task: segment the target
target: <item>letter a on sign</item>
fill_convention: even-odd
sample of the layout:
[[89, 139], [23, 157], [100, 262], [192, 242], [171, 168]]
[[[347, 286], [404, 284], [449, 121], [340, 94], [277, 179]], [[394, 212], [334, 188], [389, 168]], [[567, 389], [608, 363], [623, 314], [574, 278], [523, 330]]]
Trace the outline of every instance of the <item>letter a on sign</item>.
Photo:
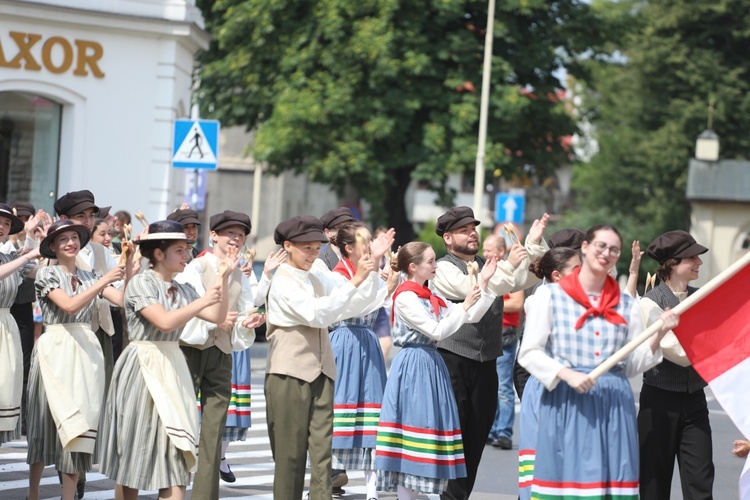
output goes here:
[[218, 161], [218, 144], [219, 122], [212, 120], [177, 120], [175, 123], [173, 152], [172, 163], [175, 168], [207, 169], [216, 169]]

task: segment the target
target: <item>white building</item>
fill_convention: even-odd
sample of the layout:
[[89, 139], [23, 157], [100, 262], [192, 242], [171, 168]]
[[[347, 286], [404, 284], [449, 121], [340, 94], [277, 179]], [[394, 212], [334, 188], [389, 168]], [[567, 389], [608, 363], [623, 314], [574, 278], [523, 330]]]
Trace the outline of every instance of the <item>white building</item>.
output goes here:
[[131, 211], [142, 210], [149, 220], [164, 218], [174, 205], [174, 186], [182, 183], [182, 174], [170, 168], [173, 119], [188, 116], [191, 105], [192, 74], [195, 53], [208, 47], [209, 37], [203, 28], [203, 19], [193, 0], [40, 0], [30, 1], [0, 0], [0, 201], [29, 200], [36, 206], [51, 212], [54, 199], [71, 190], [90, 189], [95, 195], [98, 204]]

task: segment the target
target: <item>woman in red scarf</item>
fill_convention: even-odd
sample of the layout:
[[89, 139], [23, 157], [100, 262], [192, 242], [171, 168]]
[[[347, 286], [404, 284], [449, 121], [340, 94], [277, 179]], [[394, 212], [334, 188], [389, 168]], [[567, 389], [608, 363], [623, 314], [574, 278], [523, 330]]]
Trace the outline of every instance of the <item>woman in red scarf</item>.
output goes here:
[[435, 347], [438, 341], [453, 335], [463, 323], [479, 321], [496, 297], [487, 290], [487, 283], [496, 270], [497, 261], [493, 259], [487, 261], [478, 279], [478, 283], [462, 304], [454, 304], [433, 293], [426, 283], [434, 277], [437, 266], [435, 252], [427, 243], [413, 242], [400, 248], [394, 269], [406, 273], [407, 279], [397, 288], [393, 298], [393, 344], [402, 348], [393, 361], [384, 395], [377, 437], [376, 466], [378, 473], [378, 489], [384, 491], [397, 491], [399, 500], [415, 499], [419, 493], [441, 494], [450, 479], [465, 477], [466, 471], [461, 432], [456, 402], [445, 363]]
[[528, 313], [519, 362], [547, 388], [542, 393], [531, 497], [602, 498], [638, 499], [639, 464], [634, 398], [627, 379], [656, 365], [663, 359], [658, 340], [677, 323], [677, 316], [670, 311], [663, 314], [664, 325], [659, 333], [641, 345], [621, 363], [594, 382], [586, 373], [613, 354], [644, 329], [637, 302], [627, 294], [621, 293], [616, 282], [609, 274], [621, 255], [622, 238], [614, 226], [603, 224], [590, 228], [581, 247], [583, 265], [556, 284], [548, 284], [537, 290], [533, 307]]

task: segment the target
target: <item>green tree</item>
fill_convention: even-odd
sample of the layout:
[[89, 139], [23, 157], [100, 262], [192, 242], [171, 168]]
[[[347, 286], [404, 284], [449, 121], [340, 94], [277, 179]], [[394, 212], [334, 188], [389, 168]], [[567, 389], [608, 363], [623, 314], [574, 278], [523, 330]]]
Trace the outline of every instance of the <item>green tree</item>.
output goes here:
[[[339, 190], [350, 184], [372, 205], [376, 221], [396, 228], [400, 244], [415, 237], [404, 205], [404, 195], [412, 178], [426, 183], [440, 195], [441, 203], [450, 205], [452, 193], [445, 188], [448, 174], [473, 169], [475, 158], [484, 34], [487, 21], [487, 1], [436, 0], [198, 0], [214, 40], [198, 72], [204, 114], [220, 119], [225, 125], [243, 125], [257, 132], [250, 152], [256, 159], [268, 162], [273, 172], [288, 170], [304, 173]], [[501, 169], [504, 175], [528, 175], [530, 170], [544, 176], [570, 157], [559, 139], [575, 132], [576, 124], [555, 93], [562, 85], [552, 73], [564, 64], [574, 65], [578, 56], [600, 42], [600, 25], [594, 21], [589, 4], [578, 0], [498, 2], [492, 75], [492, 97], [486, 163], [489, 172]]]
[[585, 211], [594, 211], [605, 207], [609, 212], [626, 215], [630, 220], [627, 225], [639, 228], [639, 237], [647, 243], [661, 232], [674, 229], [687, 229], [689, 222], [686, 198], [687, 164], [694, 151], [696, 137], [706, 128], [708, 101], [715, 100], [714, 128], [721, 137], [722, 157], [743, 158], [750, 147], [750, 11], [750, 2], [743, 0], [699, 3], [680, 0], [620, 1], [608, 0], [595, 4], [595, 8], [616, 27], [609, 49], [620, 51], [617, 58], [587, 61], [585, 108], [595, 128], [600, 151], [589, 163], [577, 165], [574, 171], [574, 187], [578, 195], [578, 206]]

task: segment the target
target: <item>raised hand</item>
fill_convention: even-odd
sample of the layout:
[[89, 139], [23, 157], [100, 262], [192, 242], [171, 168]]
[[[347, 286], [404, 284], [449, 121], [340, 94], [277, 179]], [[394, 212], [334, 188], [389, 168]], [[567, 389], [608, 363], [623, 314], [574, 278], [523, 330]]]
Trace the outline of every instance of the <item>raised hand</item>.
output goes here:
[[263, 271], [266, 276], [270, 279], [274, 271], [282, 264], [286, 261], [288, 256], [286, 251], [282, 248], [275, 252], [271, 252], [265, 262]]
[[118, 281], [122, 280], [125, 276], [126, 269], [125, 268], [125, 264], [115, 266], [111, 269], [104, 275], [102, 279], [103, 279], [109, 284]]
[[381, 234], [370, 243], [370, 251], [374, 260], [379, 263], [385, 253], [390, 250], [395, 240], [395, 230], [391, 227], [389, 230]]
[[221, 285], [217, 285], [208, 288], [202, 298], [200, 299], [204, 301], [204, 307], [208, 307], [220, 302], [222, 297], [221, 290]]
[[537, 244], [541, 243], [542, 238], [547, 227], [549, 220], [549, 215], [546, 213], [544, 213], [541, 219], [536, 219], [533, 223], [529, 231], [528, 236], [530, 242]]
[[497, 268], [497, 260], [494, 256], [486, 261], [482, 270], [480, 274], [480, 281], [479, 285], [482, 291], [487, 291], [487, 285], [490, 280], [494, 274]]
[[467, 312], [470, 308], [470, 307], [477, 303], [477, 302], [481, 296], [481, 291], [479, 287], [475, 285], [469, 292], [466, 297], [464, 301], [464, 308]]
[[508, 261], [514, 269], [517, 269], [521, 262], [529, 256], [524, 246], [520, 244], [514, 244], [511, 248], [508, 257]]
[[639, 240], [634, 240], [631, 247], [631, 254], [632, 252], [631, 260], [629, 268], [629, 273], [634, 274], [638, 274], [642, 255], [645, 253], [640, 250], [640, 245]]
[[42, 209], [39, 209], [35, 215], [31, 216], [25, 224], [24, 230], [28, 236], [33, 236], [35, 230], [36, 230], [40, 223], [44, 221], [47, 215]]

